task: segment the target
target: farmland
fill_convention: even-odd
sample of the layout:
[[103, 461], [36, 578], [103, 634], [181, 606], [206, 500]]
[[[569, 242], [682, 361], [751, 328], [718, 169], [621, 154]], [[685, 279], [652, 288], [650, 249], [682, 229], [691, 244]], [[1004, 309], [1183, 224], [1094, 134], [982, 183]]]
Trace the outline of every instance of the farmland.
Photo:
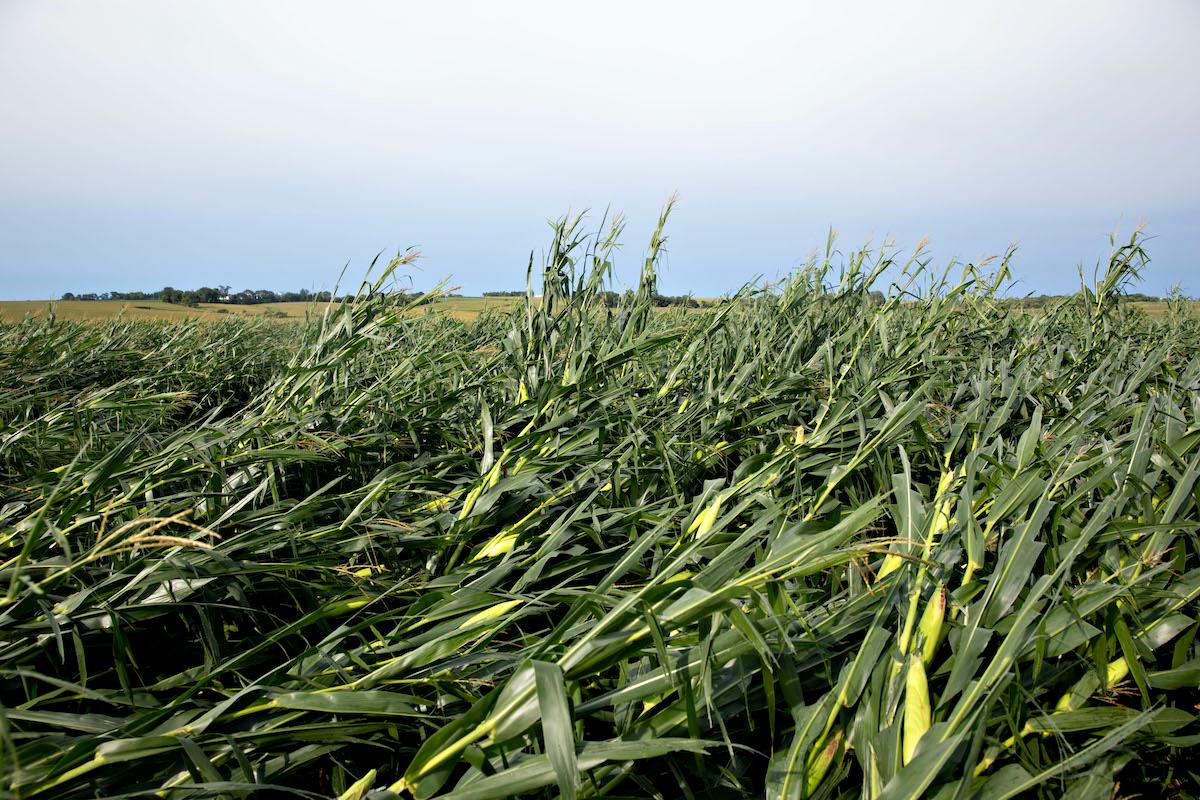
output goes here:
[[[190, 306], [154, 301], [116, 301], [44, 300], [40, 301], [0, 301], [0, 322], [16, 323], [27, 317], [46, 318], [53, 314], [56, 319], [67, 321], [107, 321], [112, 320], [171, 321], [200, 320], [212, 322], [224, 320], [231, 316], [299, 321], [324, 313], [325, 303], [285, 302], [248, 305], [220, 304], [201, 304]], [[508, 296], [440, 296], [428, 304], [408, 309], [407, 314], [443, 313], [459, 321], [470, 322], [485, 312], [511, 310], [524, 300]], [[1123, 303], [1129, 308], [1151, 317], [1162, 317], [1169, 313], [1167, 302], [1132, 301]], [[1009, 299], [1009, 307], [1028, 313], [1041, 313], [1042, 309], [1023, 306], [1019, 300]], [[1184, 301], [1194, 313], [1200, 313], [1200, 301]]]
[[[520, 298], [477, 314], [428, 314], [387, 289], [408, 264], [398, 259], [347, 302], [289, 326], [251, 315], [180, 311], [180, 319], [28, 317], [0, 327], [0, 795], [18, 798], [165, 797], [724, 797], [821, 798], [1198, 796], [1200, 649], [1195, 642], [1200, 581], [1200, 317], [1182, 301], [1149, 315], [1120, 301], [1146, 262], [1139, 237], [1119, 244], [1092, 286], [1035, 314], [1016, 313], [999, 295], [1007, 267], [967, 268], [950, 280], [923, 258], [864, 251], [812, 261], [772, 292], [748, 290], [695, 311], [651, 309], [664, 220], [659, 221], [636, 291], [613, 309], [602, 303], [618, 230], [585, 236], [578, 220], [560, 222], [528, 304]], [[889, 267], [902, 275], [881, 302], [869, 292]]]
[[[0, 321], [15, 323], [28, 316], [44, 318], [53, 313], [56, 318], [66, 321], [105, 321], [109, 320], [178, 321], [195, 319], [220, 322], [230, 316], [304, 320], [309, 315], [320, 316], [324, 309], [324, 304], [301, 302], [286, 302], [245, 305], [207, 303], [189, 306], [153, 301], [100, 300], [96, 301], [67, 300], [63, 301], [0, 301]], [[513, 307], [519, 299], [510, 297], [454, 297], [440, 297], [430, 305], [411, 309], [409, 313], [442, 312], [462, 321], [469, 321], [488, 310], [504, 310]]]

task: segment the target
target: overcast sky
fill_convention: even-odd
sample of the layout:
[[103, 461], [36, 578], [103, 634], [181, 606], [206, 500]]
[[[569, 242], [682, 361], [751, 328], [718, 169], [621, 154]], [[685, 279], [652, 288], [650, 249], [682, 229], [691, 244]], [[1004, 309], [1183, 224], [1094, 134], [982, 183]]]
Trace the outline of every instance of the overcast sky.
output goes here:
[[1018, 292], [1069, 292], [1108, 250], [1108, 233], [1147, 221], [1152, 261], [1143, 290], [1158, 293], [1177, 283], [1200, 295], [1200, 7], [1196, 0], [1039, 2], [653, 3], [338, 2], [140, 2], [0, 0], [0, 298], [42, 298], [77, 292], [227, 284], [236, 288], [328, 288], [346, 263], [358, 278], [375, 252], [415, 246], [424, 254], [413, 282], [423, 288], [448, 275], [467, 293], [521, 287], [529, 254], [547, 244], [546, 220], [572, 209], [621, 210], [629, 219], [618, 277], [632, 283], [659, 205], [678, 190], [662, 290], [713, 296], [759, 276], [772, 280], [802, 262], [836, 227], [843, 250], [888, 238], [909, 249], [928, 234], [936, 261], [975, 260], [1018, 242]]

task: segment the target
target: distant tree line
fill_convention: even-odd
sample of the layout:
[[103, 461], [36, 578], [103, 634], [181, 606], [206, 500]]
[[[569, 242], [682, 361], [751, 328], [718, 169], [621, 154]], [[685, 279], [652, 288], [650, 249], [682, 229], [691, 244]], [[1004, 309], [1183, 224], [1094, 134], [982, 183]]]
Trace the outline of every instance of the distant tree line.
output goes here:
[[[701, 301], [689, 295], [666, 295], [655, 293], [650, 300], [653, 307], [680, 307], [697, 308], [702, 305]], [[624, 299], [631, 299], [634, 293], [628, 289], [621, 293], [610, 291], [603, 292], [601, 296], [606, 307], [615, 307]]]
[[704, 303], [689, 295], [664, 295], [656, 293], [652, 297], [651, 302], [653, 306], [657, 307], [680, 306], [678, 307], [696, 308], [701, 307]]
[[[703, 302], [689, 295], [664, 295], [655, 293], [651, 301], [653, 306], [658, 307], [674, 306], [696, 308], [702, 306]], [[604, 292], [600, 295], [604, 303], [609, 307], [616, 307], [623, 297], [632, 297], [633, 291], [628, 289], [622, 293], [611, 291]], [[523, 297], [527, 293], [523, 290], [499, 290], [497, 291], [484, 291], [482, 297]]]
[[[188, 306], [210, 304], [251, 305], [286, 302], [314, 302], [321, 303], [354, 299], [352, 294], [334, 295], [328, 291], [310, 291], [304, 288], [298, 291], [244, 290], [235, 293], [226, 285], [188, 290], [180, 290], [169, 286], [154, 292], [143, 292], [63, 293], [61, 300], [98, 301], [102, 300], [155, 301]], [[651, 300], [655, 307], [700, 307], [706, 303], [689, 295], [665, 295], [656, 293]], [[1063, 295], [1039, 295], [1005, 298], [1004, 302], [1030, 308], [1041, 308], [1063, 298]], [[632, 297], [632, 289], [621, 293], [610, 291], [602, 293], [603, 302], [609, 307], [616, 307], [623, 297]], [[1142, 293], [1128, 293], [1122, 296], [1126, 302], [1164, 302], [1164, 298]], [[526, 293], [522, 290], [483, 291], [483, 297], [523, 297]], [[421, 298], [418, 302], [422, 305], [436, 302], [439, 297], [457, 297], [461, 295], [453, 294]], [[880, 304], [885, 300], [880, 291], [871, 291], [873, 303]]]
[[[1006, 298], [1006, 302], [1024, 307], [1041, 308], [1063, 299], [1069, 295], [1052, 295], [1041, 294], [1022, 297]], [[1153, 295], [1135, 292], [1122, 294], [1122, 300], [1126, 302], [1165, 302], [1164, 298]]]
[[[286, 302], [312, 302], [323, 303], [335, 300], [353, 300], [354, 294], [335, 295], [328, 291], [310, 291], [306, 289], [278, 292], [264, 289], [233, 292], [229, 286], [221, 285], [214, 287], [202, 287], [190, 290], [181, 290], [168, 286], [153, 292], [122, 292], [118, 291], [76, 294], [71, 292], [64, 293], [60, 299], [67, 301], [77, 300], [82, 301], [118, 300], [129, 301], [154, 301], [193, 307], [203, 303], [209, 304], [252, 305]], [[436, 298], [421, 298], [420, 304], [435, 302]]]

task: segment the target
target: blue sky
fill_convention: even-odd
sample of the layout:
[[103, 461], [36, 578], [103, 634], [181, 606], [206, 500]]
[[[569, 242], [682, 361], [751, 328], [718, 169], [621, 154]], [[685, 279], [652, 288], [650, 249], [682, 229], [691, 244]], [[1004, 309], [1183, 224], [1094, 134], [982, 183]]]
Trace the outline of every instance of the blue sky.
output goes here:
[[935, 261], [979, 259], [1019, 242], [1016, 292], [1068, 292], [1107, 250], [1107, 234], [1147, 222], [1152, 260], [1142, 290], [1158, 293], [1177, 283], [1200, 296], [1200, 6], [1194, 0], [976, 3], [477, 3], [141, 2], [0, 0], [0, 297], [37, 299], [77, 292], [227, 284], [239, 288], [328, 288], [347, 261], [358, 278], [375, 252], [415, 246], [424, 254], [412, 283], [424, 288], [447, 276], [466, 293], [522, 286], [527, 257], [547, 242], [546, 220], [570, 210], [613, 208], [629, 218], [617, 280], [631, 283], [658, 207], [678, 190], [661, 289], [707, 296], [785, 274], [823, 244], [831, 226], [844, 250], [887, 238], [908, 249], [928, 234]]

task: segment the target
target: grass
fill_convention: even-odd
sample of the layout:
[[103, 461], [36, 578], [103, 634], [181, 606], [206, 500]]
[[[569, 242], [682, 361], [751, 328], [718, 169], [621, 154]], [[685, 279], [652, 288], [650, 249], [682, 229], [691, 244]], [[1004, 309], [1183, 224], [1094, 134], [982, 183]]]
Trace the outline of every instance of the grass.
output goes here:
[[230, 316], [213, 322], [27, 320], [0, 328], [0, 786], [7, 797], [721, 797], [824, 798], [1197, 796], [1200, 558], [1200, 319], [1183, 303], [1152, 319], [1119, 301], [1145, 260], [1139, 238], [1120, 245], [1095, 285], [1035, 316], [1008, 312], [997, 296], [1006, 276], [967, 266], [952, 280], [916, 253], [882, 305], [868, 291], [894, 253], [832, 254], [802, 268], [775, 294], [748, 290], [697, 312], [651, 311], [665, 213], [648, 251], [638, 293], [613, 310], [599, 302], [620, 226], [586, 237], [578, 219], [562, 221], [533, 284], [543, 299], [463, 321], [418, 310], [386, 291], [398, 261], [350, 303], [300, 327]]

